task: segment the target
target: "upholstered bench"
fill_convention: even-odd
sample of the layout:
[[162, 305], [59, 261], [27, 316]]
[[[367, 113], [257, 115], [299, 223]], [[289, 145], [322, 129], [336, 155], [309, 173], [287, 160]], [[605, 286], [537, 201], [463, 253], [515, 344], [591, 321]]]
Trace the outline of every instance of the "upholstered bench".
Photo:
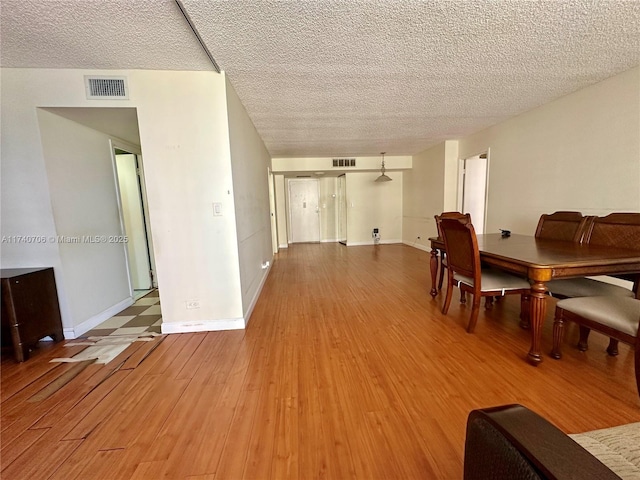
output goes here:
[[574, 480], [640, 479], [640, 422], [568, 436], [536, 413], [520, 405], [509, 405], [472, 411], [468, 417], [465, 447], [464, 480], [576, 479]]

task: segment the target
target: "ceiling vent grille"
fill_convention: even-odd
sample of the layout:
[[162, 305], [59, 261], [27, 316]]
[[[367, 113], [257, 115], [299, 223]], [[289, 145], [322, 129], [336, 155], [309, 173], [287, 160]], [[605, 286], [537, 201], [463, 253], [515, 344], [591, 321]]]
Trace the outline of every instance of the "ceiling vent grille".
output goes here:
[[104, 76], [85, 76], [85, 83], [87, 98], [90, 99], [129, 99], [126, 81], [126, 77]]
[[335, 158], [333, 159], [332, 160], [332, 167], [355, 167], [356, 165], [356, 159], [354, 158]]

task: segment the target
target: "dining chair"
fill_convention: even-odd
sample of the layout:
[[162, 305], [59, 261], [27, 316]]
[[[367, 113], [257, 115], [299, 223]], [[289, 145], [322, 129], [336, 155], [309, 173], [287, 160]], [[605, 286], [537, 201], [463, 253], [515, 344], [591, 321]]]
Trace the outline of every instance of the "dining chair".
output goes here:
[[[440, 223], [443, 218], [462, 219], [468, 218], [470, 223], [470, 214], [464, 214], [460, 212], [454, 211], [449, 212], [444, 212], [439, 215], [434, 216], [436, 223], [437, 230], [439, 238], [443, 238]], [[446, 251], [440, 253], [440, 272], [438, 284], [438, 290], [441, 290], [443, 285], [444, 277], [445, 270], [447, 269], [446, 258]], [[464, 303], [464, 296], [461, 297], [461, 302]]]
[[[583, 244], [592, 245], [607, 246], [640, 250], [640, 213], [612, 213], [603, 217], [594, 217], [587, 223], [582, 240]], [[621, 277], [634, 283], [632, 289], [602, 281], [584, 277], [580, 278], [562, 279], [549, 281], [546, 285], [550, 294], [555, 297], [560, 299], [597, 296], [610, 296], [626, 298], [640, 298], [640, 292], [638, 286], [639, 280], [638, 275], [628, 277]], [[588, 327], [580, 325], [580, 344], [586, 348], [590, 331]], [[609, 346], [607, 350], [612, 356], [617, 354], [618, 338], [611, 337]]]
[[448, 274], [447, 291], [442, 310], [442, 314], [447, 314], [451, 301], [453, 288], [457, 286], [463, 292], [470, 292], [473, 296], [472, 310], [467, 330], [471, 334], [474, 330], [477, 322], [481, 297], [492, 297], [510, 294], [521, 294], [521, 312], [528, 312], [530, 285], [527, 280], [505, 272], [481, 267], [480, 257], [476, 234], [469, 215], [464, 218], [457, 219], [451, 218], [442, 218], [440, 223], [446, 251], [448, 264]]
[[[592, 220], [587, 222], [582, 240], [582, 244], [605, 246], [640, 250], [640, 213], [613, 213], [603, 217], [592, 217]], [[632, 289], [597, 280], [586, 278], [561, 279], [549, 281], [546, 285], [551, 295], [558, 298], [568, 298], [586, 296], [612, 296], [633, 297], [638, 295], [638, 277], [624, 277], [635, 283]]]
[[575, 211], [557, 211], [551, 214], [541, 214], [535, 233], [536, 238], [580, 242], [582, 241], [586, 228], [594, 217], [592, 216], [583, 216], [582, 213]]
[[[640, 299], [615, 296], [597, 296], [593, 297], [580, 297], [561, 300], [556, 304], [553, 332], [553, 349], [550, 355], [557, 360], [562, 357], [561, 346], [564, 334], [564, 322], [569, 321], [577, 323], [588, 331], [595, 330], [619, 341], [635, 346], [635, 373], [637, 389], [640, 395], [640, 338], [639, 334], [640, 314]], [[588, 346], [581, 337], [577, 347], [582, 351], [586, 351]], [[617, 341], [615, 351], [611, 351], [611, 344], [607, 350], [609, 355], [617, 355]]]

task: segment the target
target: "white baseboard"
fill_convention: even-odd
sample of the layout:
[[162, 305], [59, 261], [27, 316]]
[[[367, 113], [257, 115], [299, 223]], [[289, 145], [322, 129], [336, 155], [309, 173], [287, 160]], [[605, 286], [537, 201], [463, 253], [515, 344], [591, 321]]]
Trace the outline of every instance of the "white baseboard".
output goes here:
[[98, 314], [83, 322], [82, 323], [71, 328], [64, 328], [63, 332], [65, 339], [74, 339], [96, 327], [97, 326], [120, 312], [126, 308], [134, 304], [134, 298], [129, 297]]
[[[372, 239], [371, 241], [361, 242], [347, 242], [346, 246], [360, 246], [371, 245], [375, 245], [375, 244]], [[396, 239], [392, 240], [381, 240], [378, 245], [389, 244], [396, 244], [401, 243], [403, 242], [399, 239]]]
[[323, 239], [325, 240], [321, 240], [320, 243], [336, 243], [340, 240], [336, 239]]
[[262, 278], [259, 286], [245, 314], [244, 318], [228, 319], [221, 319], [190, 322], [163, 322], [161, 325], [161, 330], [163, 334], [181, 333], [189, 333], [207, 331], [217, 331], [245, 329], [248, 323], [271, 269], [272, 261]]
[[279, 248], [288, 248], [288, 244], [281, 244], [280, 243]]
[[245, 328], [245, 322], [243, 318], [238, 318], [234, 319], [225, 319], [201, 321], [189, 322], [173, 322], [169, 323], [163, 321], [161, 325], [161, 330], [163, 334], [186, 333], [209, 331], [240, 330]]
[[270, 272], [273, 262], [273, 258], [265, 272], [262, 278], [259, 286], [244, 316], [244, 329], [248, 325], [251, 315], [261, 293], [267, 278]]

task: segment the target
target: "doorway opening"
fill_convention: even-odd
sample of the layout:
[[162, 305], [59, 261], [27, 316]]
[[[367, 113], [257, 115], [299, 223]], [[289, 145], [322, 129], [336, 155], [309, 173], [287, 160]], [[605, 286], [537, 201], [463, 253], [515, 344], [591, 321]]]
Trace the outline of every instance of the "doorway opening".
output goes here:
[[485, 234], [488, 187], [489, 158], [488, 151], [475, 156], [460, 160], [459, 176], [458, 201], [459, 211], [470, 214], [474, 228], [477, 234]]
[[117, 142], [112, 142], [112, 148], [114, 168], [122, 233], [125, 245], [125, 255], [129, 277], [131, 295], [137, 300], [152, 291], [157, 285], [151, 235], [141, 154], [135, 147]]
[[338, 176], [337, 191], [338, 226], [338, 242], [346, 246], [347, 242], [347, 209], [346, 186], [346, 175], [342, 175]]

